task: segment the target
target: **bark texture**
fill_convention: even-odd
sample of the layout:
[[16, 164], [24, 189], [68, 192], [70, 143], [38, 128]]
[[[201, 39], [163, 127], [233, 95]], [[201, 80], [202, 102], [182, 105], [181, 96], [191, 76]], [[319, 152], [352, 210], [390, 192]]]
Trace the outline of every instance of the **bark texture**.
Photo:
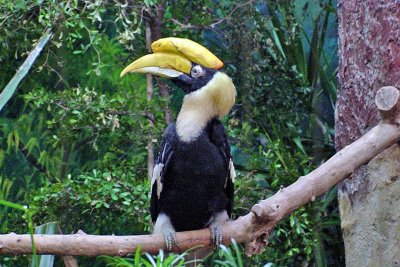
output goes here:
[[[166, 0], [161, 0], [158, 4], [153, 6], [154, 10], [150, 9], [144, 12], [144, 18], [147, 22], [150, 28], [151, 34], [151, 43], [158, 40], [162, 37], [162, 27], [166, 6]], [[172, 117], [170, 108], [168, 103], [170, 94], [169, 92], [169, 88], [166, 82], [162, 79], [158, 79], [158, 77], [155, 77], [157, 81], [159, 92], [161, 96], [167, 99], [164, 109], [164, 120], [167, 125], [172, 122]], [[149, 52], [151, 52], [151, 48], [152, 47], [148, 46]]]
[[[151, 47], [151, 43], [161, 38], [162, 26], [166, 5], [166, 0], [162, 0], [159, 4], [153, 6], [148, 9], [144, 10], [143, 17], [146, 22], [146, 47], [149, 53], [152, 53]], [[148, 177], [151, 181], [153, 171], [154, 159], [154, 147], [153, 143], [154, 137], [153, 133], [154, 131], [154, 114], [149, 113], [147, 115], [149, 119], [150, 129], [148, 137], [147, 149], [148, 153], [147, 166], [148, 173]], [[171, 111], [168, 103], [169, 99], [169, 89], [165, 81], [157, 79], [157, 77], [155, 77], [157, 81], [160, 93], [161, 96], [167, 99], [166, 104], [164, 108], [164, 118], [167, 125], [171, 122]], [[154, 89], [153, 82], [154, 78], [152, 74], [147, 74], [147, 100], [150, 101], [153, 99]]]
[[[336, 146], [337, 150], [354, 141], [378, 123], [380, 116], [373, 100], [377, 91], [381, 86], [388, 85], [400, 87], [400, 2], [395, 0], [376, 1], [372, 0], [338, 0], [339, 33], [339, 85], [336, 120]], [[353, 173], [351, 177], [339, 185], [339, 202], [345, 246], [346, 260], [346, 266], [400, 266], [400, 150], [399, 145], [395, 144]]]
[[[148, 177], [151, 182], [152, 177], [154, 161], [154, 148], [153, 144], [154, 134], [153, 136], [154, 130], [154, 114], [150, 113], [146, 115], [148, 115], [149, 119], [148, 118], [150, 128], [149, 130], [147, 146], [147, 156], [148, 154], [147, 163]], [[153, 75], [151, 74], [147, 74], [147, 101], [151, 101], [153, 98]], [[149, 53], [151, 53], [151, 42], [152, 44], [151, 28], [149, 23], [147, 23], [146, 26], [146, 47]]]

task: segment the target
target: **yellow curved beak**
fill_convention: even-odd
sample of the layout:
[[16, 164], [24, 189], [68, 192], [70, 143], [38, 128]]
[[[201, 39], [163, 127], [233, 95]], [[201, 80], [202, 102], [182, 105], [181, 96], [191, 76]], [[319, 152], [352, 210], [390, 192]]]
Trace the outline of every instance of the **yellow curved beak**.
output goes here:
[[[137, 73], [150, 73], [162, 76], [172, 77], [175, 75], [184, 73], [189, 74], [191, 69], [191, 62], [186, 58], [180, 55], [171, 53], [160, 52], [146, 55], [136, 60], [129, 65], [122, 71], [120, 75], [121, 77], [130, 72]], [[168, 70], [172, 70], [169, 73]]]
[[126, 67], [120, 74], [121, 77], [130, 72], [137, 73], [149, 73], [165, 77], [173, 78], [183, 74], [190, 74], [192, 66], [192, 62], [194, 62], [208, 68], [220, 69], [224, 63], [206, 48], [195, 42], [188, 39], [169, 37], [153, 42], [152, 46], [153, 54], [146, 55], [138, 59]]

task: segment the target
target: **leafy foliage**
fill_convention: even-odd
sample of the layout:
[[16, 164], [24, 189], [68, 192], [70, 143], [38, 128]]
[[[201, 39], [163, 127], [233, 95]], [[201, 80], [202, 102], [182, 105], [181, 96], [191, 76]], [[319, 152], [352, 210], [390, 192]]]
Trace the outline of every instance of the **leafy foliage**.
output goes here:
[[[167, 100], [156, 93], [151, 101], [147, 101], [145, 76], [132, 75], [120, 80], [119, 73], [129, 60], [146, 53], [144, 30], [145, 14], [155, 14], [161, 1], [126, 2], [101, 0], [91, 1], [18, 1], [0, 1], [0, 87], [4, 88], [43, 32], [51, 27], [52, 37], [19, 87], [17, 93], [7, 104], [0, 115], [0, 200], [26, 204], [36, 225], [57, 220], [63, 233], [75, 232], [79, 229], [95, 234], [122, 234], [143, 233], [150, 230], [148, 209], [149, 201], [149, 182], [146, 176], [147, 142], [150, 131], [156, 147], [165, 125], [163, 114], [165, 106], [171, 102], [172, 113], [179, 111], [182, 94], [171, 84], [172, 98]], [[335, 2], [330, 0], [272, 1], [195, 1], [167, 1], [162, 32], [164, 36], [188, 37], [203, 44], [224, 60], [227, 73], [233, 78], [238, 91], [237, 105], [224, 122], [231, 140], [233, 157], [238, 170], [234, 216], [246, 214], [253, 204], [308, 173], [333, 152], [333, 109], [336, 98], [336, 67]], [[250, 258], [243, 257], [240, 246], [223, 247], [205, 262], [219, 266], [286, 266], [309, 265], [322, 266], [342, 264], [342, 248], [335, 188], [326, 195], [297, 210], [278, 225], [270, 238], [270, 245], [264, 254]], [[132, 260], [116, 258], [97, 259], [95, 264], [105, 261], [111, 266], [168, 266], [174, 261], [176, 266], [184, 265], [182, 255], [140, 256], [140, 250]], [[26, 232], [32, 225], [22, 213], [13, 212], [11, 205], [2, 205], [0, 211], [0, 232]], [[15, 265], [16, 259], [8, 257], [0, 260], [6, 266]], [[154, 129], [149, 126], [150, 113], [153, 117]]]
[[129, 258], [123, 258], [103, 256], [102, 259], [107, 263], [106, 266], [114, 267], [139, 267], [143, 266], [148, 267], [163, 267], [174, 266], [178, 267], [185, 266], [185, 261], [184, 257], [188, 254], [186, 252], [178, 255], [171, 253], [167, 255], [165, 253], [163, 250], [160, 250], [158, 255], [151, 255], [147, 253], [143, 256], [141, 254], [141, 248], [139, 247], [136, 251], [133, 259]]
[[[147, 211], [147, 207], [149, 200], [149, 184], [135, 181], [132, 168], [119, 168], [117, 165], [114, 170], [109, 171], [105, 170], [100, 172], [94, 169], [92, 172], [82, 174], [73, 179], [69, 178], [61, 183], [54, 183], [45, 188], [41, 188], [38, 193], [31, 202], [36, 208], [36, 212], [35, 216], [39, 222], [41, 221], [45, 222], [54, 220], [59, 221], [64, 232], [72, 232], [77, 229], [84, 229], [90, 233], [103, 234], [128, 234], [134, 232], [140, 232], [144, 229], [149, 229], [150, 216]], [[119, 228], [115, 228], [115, 224], [119, 225]], [[78, 212], [80, 216], [75, 216]], [[109, 223], [113, 220], [113, 224]]]

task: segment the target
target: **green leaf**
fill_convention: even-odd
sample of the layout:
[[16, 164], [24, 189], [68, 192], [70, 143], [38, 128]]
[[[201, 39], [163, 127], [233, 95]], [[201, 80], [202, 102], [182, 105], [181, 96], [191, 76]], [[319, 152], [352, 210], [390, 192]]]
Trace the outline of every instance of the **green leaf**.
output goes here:
[[140, 266], [139, 264], [140, 260], [141, 250], [141, 246], [140, 244], [136, 250], [134, 260], [134, 266]]
[[36, 60], [42, 50], [52, 35], [51, 33], [51, 29], [48, 29], [39, 40], [35, 47], [30, 53], [27, 58], [21, 66], [17, 72], [1, 93], [0, 96], [0, 111], [10, 99], [16, 90], [19, 84], [26, 75]]
[[276, 30], [275, 30], [274, 26], [270, 20], [270, 31], [272, 35], [273, 36], [271, 36], [273, 40], [279, 51], [280, 52], [283, 59], [286, 59], [286, 55], [284, 51], [280, 40]]
[[113, 192], [111, 192], [111, 197], [114, 201], [118, 200], [118, 196]]
[[14, 130], [14, 138], [15, 146], [15, 150], [16, 154], [18, 152], [20, 140], [18, 131], [16, 130]]
[[294, 138], [293, 139], [293, 140], [298, 148], [304, 153], [305, 156], [307, 154], [305, 150], [300, 137], [298, 136]]
[[0, 205], [1, 205], [15, 209], [17, 209], [25, 212], [26, 210], [26, 208], [24, 206], [14, 203], [4, 200], [0, 200]]
[[24, 147], [24, 149], [28, 149], [28, 155], [30, 155], [32, 151], [35, 147], [38, 149], [39, 149], [39, 143], [37, 138], [34, 137], [30, 138]]
[[2, 149], [0, 149], [0, 168], [1, 168], [4, 162], [5, 156], [5, 151]]
[[314, 233], [314, 237], [315, 239], [313, 244], [314, 250], [313, 248], [315, 259], [315, 263], [317, 267], [323, 267], [327, 266], [326, 263], [326, 254], [323, 242], [319, 232], [315, 231]]
[[337, 186], [336, 186], [332, 188], [325, 194], [323, 205], [323, 208], [326, 209], [328, 209], [327, 208], [337, 196]]
[[[36, 256], [32, 256], [30, 262], [29, 266], [31, 267], [35, 267], [36, 266], [35, 262], [39, 262], [39, 267], [53, 267], [54, 263], [55, 256], [53, 255], [40, 255]], [[58, 233], [57, 226], [57, 222], [50, 222], [36, 227], [35, 230], [35, 234], [54, 234]]]
[[13, 145], [13, 134], [12, 132], [8, 134], [7, 139], [7, 153], [9, 153], [10, 152]]

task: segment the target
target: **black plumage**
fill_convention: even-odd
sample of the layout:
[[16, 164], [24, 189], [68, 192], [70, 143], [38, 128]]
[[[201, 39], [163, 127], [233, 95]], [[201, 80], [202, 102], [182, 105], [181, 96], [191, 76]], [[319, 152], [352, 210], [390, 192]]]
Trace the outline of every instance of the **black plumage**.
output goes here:
[[167, 215], [176, 231], [194, 230], [208, 227], [212, 217], [220, 212], [226, 211], [230, 217], [232, 209], [234, 188], [230, 168], [231, 155], [229, 142], [222, 124], [217, 118], [213, 118], [207, 124], [196, 139], [189, 143], [181, 141], [176, 131], [176, 125], [173, 123], [169, 125], [164, 134], [158, 156], [154, 164], [160, 168], [159, 182], [154, 181], [152, 186], [151, 205], [150, 209], [152, 220], [155, 223], [159, 214], [163, 213]]
[[153, 233], [164, 235], [166, 249], [171, 251], [176, 243], [176, 231], [193, 230], [208, 227], [210, 231], [211, 240], [216, 248], [223, 240], [221, 225], [229, 220], [232, 211], [233, 201], [235, 171], [231, 157], [229, 143], [223, 126], [218, 119], [228, 114], [234, 104], [236, 96], [236, 89], [230, 76], [218, 70], [223, 67], [223, 62], [204, 47], [190, 40], [179, 38], [162, 38], [151, 45], [155, 53], [138, 58], [121, 72], [121, 77], [129, 72], [144, 73], [149, 73], [169, 78], [186, 93], [175, 124], [170, 124], [164, 134], [159, 153], [154, 166], [151, 185], [151, 216], [154, 223]]

